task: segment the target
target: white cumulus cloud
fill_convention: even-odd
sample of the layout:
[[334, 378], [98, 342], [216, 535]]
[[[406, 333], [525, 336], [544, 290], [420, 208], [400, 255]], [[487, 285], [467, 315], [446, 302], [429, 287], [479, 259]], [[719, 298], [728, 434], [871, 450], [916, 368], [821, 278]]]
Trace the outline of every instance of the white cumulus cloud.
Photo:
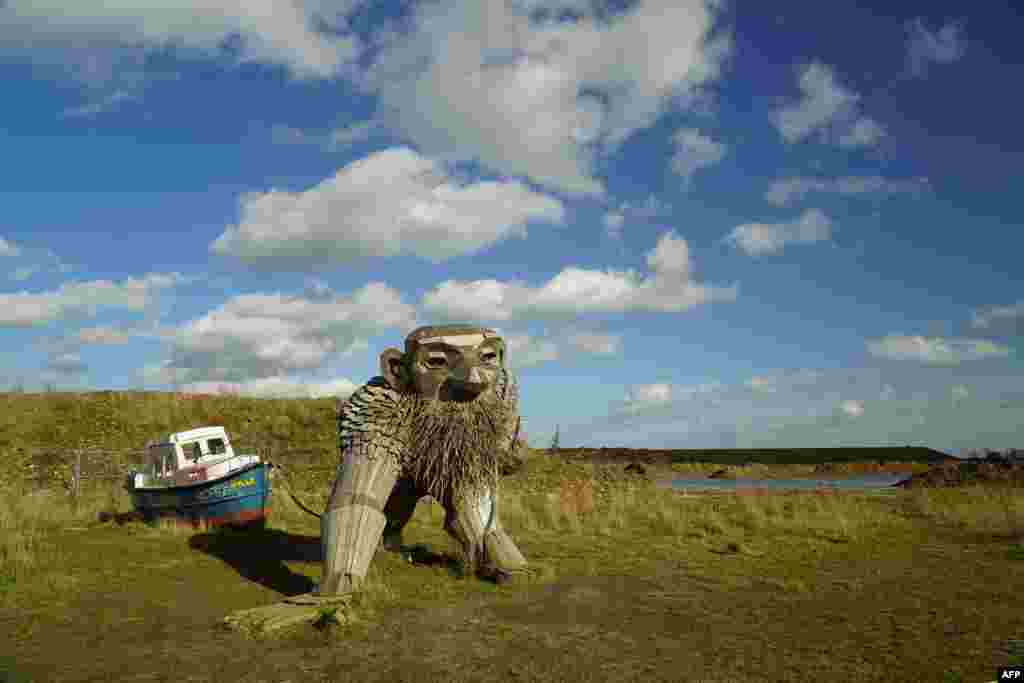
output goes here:
[[262, 398], [315, 398], [332, 397], [347, 398], [360, 386], [347, 379], [340, 379], [323, 382], [295, 380], [284, 377], [268, 377], [241, 382], [223, 382], [207, 381], [186, 383], [180, 386], [180, 391], [187, 394], [233, 395]]
[[657, 414], [689, 401], [713, 396], [722, 392], [724, 385], [716, 381], [693, 385], [680, 385], [663, 382], [637, 385], [628, 390], [623, 401], [612, 404], [612, 416], [640, 416], [646, 414]]
[[61, 112], [60, 118], [90, 118], [99, 114], [115, 110], [125, 103], [140, 100], [139, 95], [128, 90], [119, 89], [97, 101], [93, 101], [79, 106], [67, 108]]
[[[754, 385], [765, 384], [776, 387], [770, 397], [751, 390], [751, 380], [725, 385], [713, 382], [698, 386], [686, 386], [659, 380], [628, 392], [624, 400], [610, 401], [608, 413], [563, 429], [562, 434], [568, 441], [597, 445], [660, 448], [819, 448], [825, 443], [835, 446], [887, 446], [913, 444], [945, 449], [989, 441], [1010, 445], [1021, 413], [1020, 401], [1011, 398], [1019, 394], [1020, 373], [996, 376], [988, 372], [975, 376], [959, 373], [963, 387], [949, 387], [949, 375], [911, 366], [884, 369], [859, 367], [834, 368], [821, 371], [795, 370], [760, 373]], [[903, 395], [895, 398], [890, 380], [897, 376]], [[876, 397], [885, 399], [884, 410], [874, 409]]]
[[613, 239], [620, 239], [622, 235], [622, 229], [625, 222], [625, 218], [624, 214], [618, 211], [610, 211], [604, 215], [603, 220], [606, 230], [606, 234]]
[[269, 136], [272, 143], [282, 145], [307, 146], [314, 146], [326, 151], [334, 151], [346, 149], [352, 145], [369, 139], [379, 127], [379, 122], [375, 120], [358, 121], [345, 127], [339, 128], [325, 132], [294, 127], [284, 124], [272, 124], [269, 128]]
[[16, 256], [21, 252], [15, 245], [1, 237], [0, 238], [0, 256]]
[[886, 133], [884, 128], [875, 120], [864, 117], [859, 117], [848, 127], [839, 131], [836, 139], [838, 146], [846, 148], [869, 147], [877, 143]]
[[96, 316], [101, 309], [123, 309], [140, 313], [156, 302], [159, 292], [190, 280], [177, 273], [152, 273], [139, 278], [128, 278], [120, 282], [101, 280], [65, 283], [54, 291], [37, 293], [23, 292], [0, 295], [0, 327], [28, 327], [42, 325], [74, 315]]
[[830, 239], [832, 232], [832, 222], [825, 213], [817, 209], [807, 209], [796, 220], [777, 223], [748, 223], [735, 227], [723, 240], [752, 256], [759, 256], [779, 252], [788, 244], [797, 243], [811, 243]]
[[97, 327], [85, 328], [79, 330], [77, 334], [77, 341], [83, 344], [94, 345], [118, 345], [127, 343], [131, 337], [130, 331], [104, 326]]
[[922, 77], [930, 63], [946, 64], [954, 62], [963, 57], [966, 51], [966, 42], [962, 23], [951, 22], [934, 31], [930, 30], [920, 17], [906, 24], [909, 35], [908, 46], [908, 61], [911, 74]]
[[315, 144], [319, 141], [316, 135], [301, 129], [282, 124], [273, 124], [270, 128], [270, 136], [271, 140], [274, 144], [287, 145], [294, 145]]
[[524, 237], [528, 221], [563, 222], [565, 208], [559, 200], [532, 190], [519, 181], [485, 181], [466, 183], [449, 176], [439, 164], [407, 148], [392, 148], [355, 161], [319, 184], [303, 192], [272, 191], [247, 195], [242, 198], [240, 223], [230, 227], [210, 246], [211, 251], [268, 267], [280, 266], [299, 267], [347, 262], [361, 258], [412, 254], [436, 263], [452, 257], [476, 252], [512, 236]]
[[560, 354], [557, 344], [549, 339], [540, 338], [527, 334], [517, 334], [513, 333], [503, 335], [507, 350], [509, 367], [516, 370], [537, 365], [546, 362], [557, 360]]
[[155, 375], [168, 382], [228, 381], [237, 382], [281, 376], [300, 371], [311, 371], [320, 368], [332, 357], [366, 347], [366, 338], [393, 328], [407, 330], [417, 327], [414, 307], [402, 302], [400, 293], [382, 283], [370, 283], [346, 296], [309, 298], [276, 294], [247, 294], [234, 297], [215, 309], [182, 325], [172, 336], [172, 352], [170, 360], [157, 368]]
[[423, 308], [434, 315], [449, 319], [495, 320], [500, 321], [538, 316], [573, 317], [581, 314], [637, 311], [680, 312], [703, 303], [736, 299], [738, 290], [737, 286], [724, 287], [700, 284], [692, 280], [688, 246], [685, 240], [673, 232], [666, 232], [659, 240], [655, 248], [648, 253], [647, 262], [653, 273], [645, 277], [634, 271], [592, 270], [569, 266], [543, 285], [535, 288], [519, 281], [503, 282], [491, 279], [464, 282], [453, 280], [445, 281], [423, 296]]
[[627, 221], [644, 221], [652, 219], [666, 211], [666, 206], [654, 196], [652, 195], [642, 202], [622, 202], [607, 210], [602, 219], [607, 235], [613, 239], [620, 239], [622, 235], [622, 229]]
[[649, 403], [664, 403], [672, 400], [673, 395], [672, 386], [667, 383], [653, 383], [655, 384], [640, 385], [628, 393], [627, 400], [632, 402]]
[[[240, 62], [256, 61], [286, 66], [298, 77], [329, 77], [337, 73], [342, 65], [358, 57], [358, 41], [347, 29], [343, 14], [354, 3], [280, 2], [273, 0], [187, 0], [180, 2], [59, 2], [55, 0], [7, 0], [0, 8], [0, 48], [25, 52], [36, 58], [45, 58], [44, 51], [55, 53], [77, 51], [78, 62], [90, 57], [103, 60], [102, 52], [139, 48], [155, 50], [172, 46], [206, 55], [223, 56], [226, 42], [235, 38]], [[329, 22], [332, 29], [330, 33], [319, 31], [318, 22]]]
[[972, 312], [972, 327], [986, 329], [1003, 325], [1024, 325], [1024, 299], [1008, 305], [995, 305], [978, 308]]
[[330, 137], [330, 149], [340, 149], [365, 140], [369, 138], [379, 127], [379, 122], [375, 120], [370, 120], [366, 121], [361, 121], [342, 128], [337, 129], [331, 132]]
[[669, 107], [685, 107], [699, 98], [701, 88], [719, 77], [722, 61], [731, 51], [731, 40], [726, 34], [712, 35], [718, 20], [717, 3], [700, 0], [643, 0], [606, 20], [595, 19], [588, 4], [578, 3], [585, 11], [573, 20], [531, 21], [531, 10], [556, 8], [557, 3], [482, 3], [472, 0], [419, 5], [407, 30], [397, 30], [372, 66], [365, 85], [380, 96], [383, 117], [425, 153], [447, 159], [473, 160], [507, 175], [530, 177], [535, 182], [570, 193], [601, 194], [605, 188], [594, 176], [595, 161], [602, 152], [613, 150], [634, 132], [649, 126]]
[[621, 346], [622, 339], [620, 335], [591, 332], [579, 332], [569, 335], [569, 342], [574, 349], [588, 353], [598, 355], [612, 355], [618, 353]]
[[914, 336], [891, 334], [880, 339], [868, 341], [867, 348], [870, 354], [880, 357], [895, 360], [913, 360], [930, 364], [955, 365], [965, 361], [1007, 356], [1011, 353], [1008, 347], [986, 340]]
[[675, 152], [671, 160], [671, 164], [673, 171], [682, 177], [688, 185], [692, 177], [699, 170], [717, 164], [724, 158], [727, 148], [725, 144], [717, 141], [693, 128], [683, 128], [676, 131], [672, 138]]
[[76, 352], [70, 352], [55, 355], [48, 359], [46, 367], [60, 375], [70, 376], [83, 374], [87, 369], [87, 367], [82, 361], [80, 355]]
[[880, 176], [849, 176], [833, 178], [799, 176], [774, 180], [765, 195], [767, 201], [778, 206], [789, 206], [802, 200], [811, 193], [832, 194], [859, 197], [881, 197], [898, 194], [920, 195], [928, 190], [930, 186], [926, 178], [893, 179]]
[[772, 114], [772, 120], [782, 136], [789, 143], [799, 142], [815, 135], [825, 141], [845, 147], [862, 147], [875, 145], [885, 134], [884, 127], [861, 113], [859, 104], [860, 96], [843, 86], [837, 81], [831, 68], [821, 63], [814, 62], [801, 67], [799, 78], [800, 97], [795, 101], [776, 109]]
[[840, 408], [845, 415], [852, 417], [858, 417], [864, 414], [864, 406], [862, 401], [856, 400], [845, 400], [840, 404]]

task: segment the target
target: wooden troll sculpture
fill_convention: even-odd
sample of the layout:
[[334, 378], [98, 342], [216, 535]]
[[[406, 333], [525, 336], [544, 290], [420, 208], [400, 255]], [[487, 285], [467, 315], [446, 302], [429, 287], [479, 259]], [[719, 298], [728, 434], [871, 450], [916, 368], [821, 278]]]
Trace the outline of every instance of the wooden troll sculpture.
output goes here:
[[386, 549], [399, 549], [403, 527], [408, 523], [421, 496], [430, 495], [442, 505], [446, 514], [444, 528], [460, 544], [466, 571], [500, 582], [526, 566], [526, 560], [499, 522], [496, 503], [499, 453], [513, 445], [518, 425], [517, 387], [505, 364], [505, 344], [494, 330], [464, 325], [419, 327], [406, 337], [404, 353], [392, 348], [381, 353], [381, 374], [357, 390], [338, 412], [338, 427], [341, 461], [321, 523], [323, 558], [322, 579], [314, 595], [324, 599], [358, 590], [382, 537]]

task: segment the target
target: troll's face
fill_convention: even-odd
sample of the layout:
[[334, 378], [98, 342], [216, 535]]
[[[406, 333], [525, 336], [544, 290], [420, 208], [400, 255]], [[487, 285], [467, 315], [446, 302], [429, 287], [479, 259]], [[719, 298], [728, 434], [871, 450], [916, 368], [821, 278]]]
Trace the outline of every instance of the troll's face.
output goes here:
[[505, 362], [505, 343], [493, 329], [462, 325], [419, 327], [406, 338], [404, 354], [396, 349], [388, 349], [381, 356], [382, 373], [393, 387], [407, 394], [412, 394], [423, 398], [464, 403], [474, 401], [492, 388]]

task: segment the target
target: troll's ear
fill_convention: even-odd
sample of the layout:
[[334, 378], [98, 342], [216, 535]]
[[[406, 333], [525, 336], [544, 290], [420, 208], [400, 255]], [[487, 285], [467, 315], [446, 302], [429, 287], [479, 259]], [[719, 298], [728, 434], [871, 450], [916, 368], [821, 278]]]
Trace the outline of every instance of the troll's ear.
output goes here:
[[381, 373], [395, 391], [404, 391], [408, 385], [408, 380], [404, 362], [404, 354], [396, 348], [388, 348], [380, 356]]

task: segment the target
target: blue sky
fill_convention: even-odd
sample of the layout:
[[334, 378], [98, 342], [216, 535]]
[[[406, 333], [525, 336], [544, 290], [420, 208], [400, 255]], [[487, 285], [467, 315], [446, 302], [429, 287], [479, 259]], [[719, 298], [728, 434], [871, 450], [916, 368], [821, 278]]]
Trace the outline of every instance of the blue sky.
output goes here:
[[916, 444], [949, 451], [1022, 446], [1024, 294], [1020, 274], [1024, 141], [1020, 133], [1024, 60], [1011, 4], [867, 3], [534, 0], [373, 3], [343, 0], [86, 4], [9, 0], [0, 7], [0, 201], [0, 386], [236, 392], [247, 395], [346, 395], [377, 372], [379, 353], [419, 324], [472, 321], [501, 329], [520, 380], [525, 431], [542, 446], [560, 424], [562, 446], [693, 447], [790, 447]]

